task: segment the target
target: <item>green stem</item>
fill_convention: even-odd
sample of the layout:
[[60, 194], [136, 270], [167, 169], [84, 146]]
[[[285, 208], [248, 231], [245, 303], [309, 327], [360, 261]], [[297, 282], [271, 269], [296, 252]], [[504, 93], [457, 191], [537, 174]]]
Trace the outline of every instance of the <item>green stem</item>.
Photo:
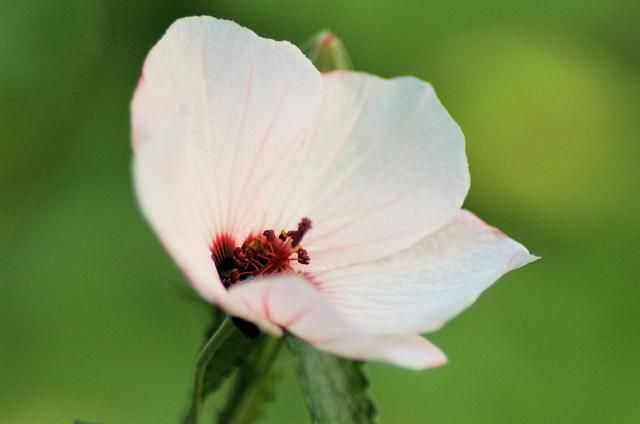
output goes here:
[[211, 360], [220, 347], [224, 342], [236, 329], [230, 318], [226, 317], [222, 323], [203, 347], [197, 359], [194, 380], [192, 407], [191, 416], [192, 420], [192, 424], [197, 424], [201, 408], [203, 384], [206, 371], [208, 365]]
[[255, 353], [255, 360], [247, 361], [244, 366], [239, 369], [224, 408], [220, 415], [219, 422], [227, 424], [246, 424], [252, 422], [255, 417], [259, 412], [255, 409], [260, 407], [260, 399], [269, 388], [264, 386], [271, 384], [268, 378], [283, 343], [283, 338], [267, 337], [263, 344]]

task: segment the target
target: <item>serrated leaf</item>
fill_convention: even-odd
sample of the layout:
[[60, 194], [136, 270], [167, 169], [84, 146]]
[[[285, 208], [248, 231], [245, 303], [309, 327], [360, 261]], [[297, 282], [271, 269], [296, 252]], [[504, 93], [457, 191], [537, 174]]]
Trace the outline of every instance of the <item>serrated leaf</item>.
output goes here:
[[369, 380], [364, 372], [362, 363], [343, 359], [317, 349], [303, 341], [292, 336], [287, 339], [287, 344], [297, 363], [296, 370], [312, 420], [315, 424], [368, 424], [376, 422], [377, 411], [369, 392]]
[[281, 339], [272, 338], [267, 336], [263, 336], [259, 347], [251, 352], [242, 366], [237, 371], [234, 382], [225, 405], [219, 416], [218, 423], [231, 424], [247, 424], [252, 423], [263, 415], [265, 404], [275, 399], [275, 385], [278, 380], [279, 374], [273, 365], [276, 361], [282, 343]]

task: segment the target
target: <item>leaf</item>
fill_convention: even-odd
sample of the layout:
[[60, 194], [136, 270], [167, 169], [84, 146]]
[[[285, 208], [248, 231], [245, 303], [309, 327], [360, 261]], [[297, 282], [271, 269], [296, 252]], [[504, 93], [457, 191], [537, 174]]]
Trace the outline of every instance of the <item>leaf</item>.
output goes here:
[[[203, 400], [216, 391], [238, 366], [242, 364], [251, 351], [260, 345], [255, 339], [246, 337], [241, 331], [234, 331], [219, 349], [209, 364], [206, 371], [205, 376], [202, 395]], [[212, 321], [205, 334], [205, 342], [211, 337], [224, 320], [226, 316], [224, 312], [217, 308], [213, 308], [212, 313]]]
[[204, 381], [203, 392], [203, 399], [217, 390], [228, 376], [239, 366], [245, 362], [247, 355], [259, 344], [254, 340], [249, 339], [240, 332], [236, 330], [227, 340], [218, 351], [207, 368]]
[[319, 424], [367, 424], [376, 422], [377, 412], [375, 405], [369, 394], [369, 381], [362, 368], [363, 364], [359, 362], [342, 359], [317, 349], [301, 340], [290, 335], [287, 341], [288, 347], [295, 358], [297, 363], [297, 373], [308, 407], [313, 422]]
[[[249, 354], [261, 345], [260, 340], [266, 336], [258, 338], [248, 338], [242, 331], [234, 331], [220, 347], [211, 360], [207, 367], [204, 378], [202, 393], [202, 398], [203, 402], [220, 388], [226, 379], [238, 368], [247, 361]], [[220, 325], [227, 314], [214, 307], [212, 315], [212, 322], [205, 334], [206, 336], [205, 341], [209, 339]], [[193, 422], [191, 406], [186, 415], [184, 422], [188, 424]]]
[[264, 405], [275, 398], [275, 385], [280, 374], [273, 368], [282, 344], [282, 339], [263, 336], [259, 348], [253, 350], [244, 363], [237, 371], [234, 382], [225, 405], [219, 416], [218, 422], [226, 424], [247, 424], [252, 423], [264, 414]]

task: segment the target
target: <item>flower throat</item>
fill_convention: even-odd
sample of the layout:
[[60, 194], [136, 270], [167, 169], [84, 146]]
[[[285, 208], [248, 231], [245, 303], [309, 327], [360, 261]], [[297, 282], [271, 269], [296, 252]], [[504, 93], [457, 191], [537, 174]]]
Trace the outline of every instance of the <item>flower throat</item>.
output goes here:
[[266, 230], [260, 235], [250, 235], [238, 248], [230, 235], [224, 234], [217, 237], [211, 249], [211, 256], [215, 264], [218, 274], [223, 285], [227, 289], [237, 283], [256, 276], [288, 272], [293, 272], [292, 262], [295, 261], [306, 266], [311, 262], [307, 251], [302, 248], [300, 244], [304, 236], [312, 227], [312, 221], [307, 218], [302, 218], [298, 225], [297, 230], [283, 231], [277, 236], [273, 229]]

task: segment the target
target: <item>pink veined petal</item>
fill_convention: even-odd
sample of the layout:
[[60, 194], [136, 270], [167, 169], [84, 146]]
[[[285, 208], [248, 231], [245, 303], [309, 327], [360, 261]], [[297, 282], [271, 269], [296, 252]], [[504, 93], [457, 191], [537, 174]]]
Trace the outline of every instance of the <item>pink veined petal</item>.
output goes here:
[[295, 186], [277, 193], [273, 206], [281, 208], [282, 225], [292, 225], [299, 216], [308, 216], [314, 221], [314, 229], [305, 236], [304, 245], [309, 251], [314, 271], [379, 259], [405, 248], [434, 232], [452, 219], [460, 208], [469, 187], [469, 177], [462, 132], [441, 104], [429, 84], [410, 77], [387, 80], [358, 72], [335, 72], [324, 75], [324, 98], [314, 129], [300, 154], [300, 166], [296, 168]]
[[145, 215], [167, 249], [200, 293], [210, 301], [227, 295], [219, 283], [209, 250], [217, 235], [228, 233], [240, 244], [251, 231], [262, 231], [271, 192], [278, 189], [275, 181], [287, 164], [307, 129], [310, 118], [317, 112], [322, 96], [321, 76], [299, 50], [291, 44], [264, 39], [232, 22], [206, 17], [194, 17], [177, 20], [148, 55], [131, 107], [133, 144], [135, 155], [133, 167], [137, 196]]
[[315, 277], [319, 289], [348, 319], [353, 321], [370, 334], [411, 334], [434, 331], [473, 303], [483, 291], [504, 274], [537, 259], [522, 245], [514, 241], [495, 228], [486, 224], [470, 212], [461, 211], [452, 221], [439, 231], [401, 252], [376, 262], [318, 273]]
[[284, 275], [257, 279], [232, 287], [229, 292], [229, 298], [234, 314], [254, 322], [264, 329], [275, 335], [280, 335], [280, 331], [274, 328], [274, 325], [283, 328], [319, 348], [338, 355], [354, 359], [384, 361], [410, 368], [419, 369], [439, 366], [446, 363], [446, 358], [440, 350], [418, 335], [388, 336], [370, 336], [341, 316], [340, 311], [324, 299], [308, 280], [298, 275]]

